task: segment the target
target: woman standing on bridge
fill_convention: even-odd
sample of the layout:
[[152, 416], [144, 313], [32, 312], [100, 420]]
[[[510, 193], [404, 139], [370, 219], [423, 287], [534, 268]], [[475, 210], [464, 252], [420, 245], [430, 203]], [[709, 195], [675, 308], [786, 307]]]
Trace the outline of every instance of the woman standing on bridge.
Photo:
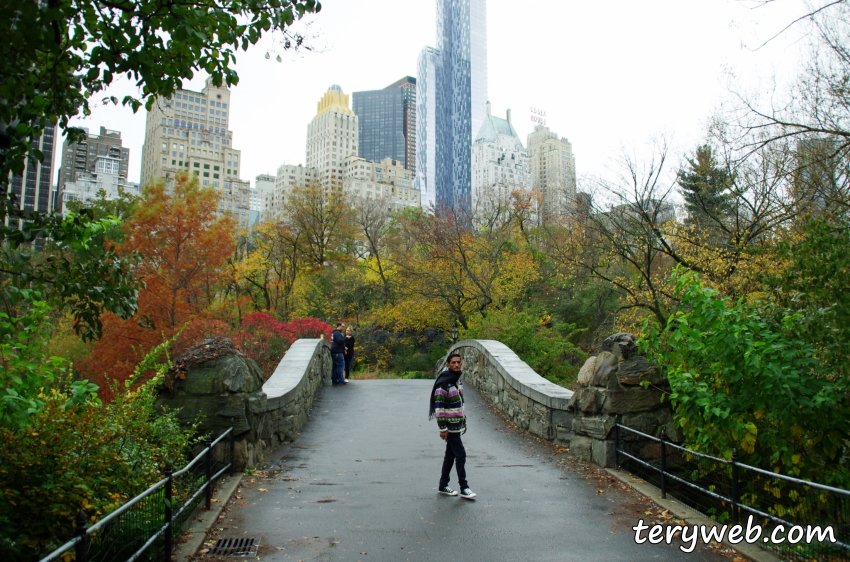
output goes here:
[[345, 339], [345, 381], [348, 382], [353, 363], [354, 355], [355, 338], [353, 335], [352, 329], [350, 326], [346, 328]]

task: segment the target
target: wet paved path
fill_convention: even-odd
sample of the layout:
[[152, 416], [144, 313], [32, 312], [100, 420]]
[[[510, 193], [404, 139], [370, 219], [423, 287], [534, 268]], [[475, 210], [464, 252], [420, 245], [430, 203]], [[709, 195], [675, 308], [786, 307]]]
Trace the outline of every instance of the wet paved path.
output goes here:
[[[269, 470], [268, 477], [244, 477], [242, 491], [232, 501], [226, 518], [216, 526], [218, 537], [250, 536], [260, 538], [260, 560], [381, 561], [564, 561], [721, 560], [725, 559], [701, 547], [689, 556], [671, 545], [635, 545], [630, 527], [637, 518], [634, 504], [624, 513], [628, 498], [614, 492], [602, 493], [577, 473], [559, 468], [552, 446], [510, 430], [473, 389], [467, 387], [468, 433], [464, 436], [469, 483], [478, 496], [475, 502], [436, 494], [444, 447], [434, 422], [427, 421], [427, 398], [432, 382], [412, 380], [354, 380], [346, 387], [324, 387], [319, 391], [310, 420], [296, 441], [279, 449], [262, 468]], [[451, 486], [458, 487], [453, 470]]]

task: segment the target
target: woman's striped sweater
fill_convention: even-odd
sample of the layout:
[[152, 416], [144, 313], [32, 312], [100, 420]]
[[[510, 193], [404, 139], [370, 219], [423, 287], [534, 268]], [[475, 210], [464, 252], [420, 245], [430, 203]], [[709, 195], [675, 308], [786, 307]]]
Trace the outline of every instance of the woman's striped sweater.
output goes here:
[[446, 430], [452, 433], [461, 433], [466, 426], [466, 420], [464, 408], [463, 391], [463, 383], [458, 380], [457, 385], [449, 383], [437, 387], [434, 391], [434, 396], [435, 414], [440, 432]]

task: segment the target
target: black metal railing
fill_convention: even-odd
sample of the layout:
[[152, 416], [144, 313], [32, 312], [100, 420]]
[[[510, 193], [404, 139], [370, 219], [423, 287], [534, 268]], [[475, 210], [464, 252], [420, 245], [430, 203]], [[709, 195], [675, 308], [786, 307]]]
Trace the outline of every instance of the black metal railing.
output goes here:
[[234, 474], [234, 427], [232, 422], [231, 427], [214, 440], [208, 436], [203, 450], [181, 470], [174, 472], [170, 461], [166, 463], [164, 478], [93, 525], [87, 527], [87, 515], [81, 510], [76, 517], [75, 537], [39, 561], [53, 562], [64, 558], [67, 552], [75, 551], [75, 562], [171, 561], [175, 529], [179, 530], [192, 512], [203, 500], [210, 510], [214, 483], [226, 472]]
[[[850, 491], [786, 476], [741, 463], [734, 448], [729, 461], [684, 448], [669, 441], [663, 431], [659, 438], [618, 423], [614, 426], [615, 464], [658, 486], [662, 499], [669, 495], [722, 523], [740, 524], [752, 514], [753, 522], [763, 528], [761, 545], [776, 551], [785, 558], [795, 560], [825, 560], [850, 561]], [[791, 542], [798, 537], [790, 533], [792, 528], [799, 527], [805, 530], [819, 526], [823, 530], [831, 526], [835, 542], [824, 540], [810, 542], [805, 538]], [[775, 544], [768, 539], [776, 529], [778, 539], [786, 539], [780, 544]]]

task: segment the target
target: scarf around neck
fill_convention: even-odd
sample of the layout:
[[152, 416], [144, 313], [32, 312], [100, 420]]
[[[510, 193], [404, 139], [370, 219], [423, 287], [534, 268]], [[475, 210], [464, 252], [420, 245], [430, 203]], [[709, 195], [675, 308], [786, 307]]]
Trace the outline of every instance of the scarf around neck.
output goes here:
[[438, 387], [445, 384], [451, 384], [456, 385], [463, 372], [459, 371], [456, 373], [446, 368], [437, 378], [431, 392], [429, 406], [429, 421], [433, 419], [435, 414], [435, 392]]

